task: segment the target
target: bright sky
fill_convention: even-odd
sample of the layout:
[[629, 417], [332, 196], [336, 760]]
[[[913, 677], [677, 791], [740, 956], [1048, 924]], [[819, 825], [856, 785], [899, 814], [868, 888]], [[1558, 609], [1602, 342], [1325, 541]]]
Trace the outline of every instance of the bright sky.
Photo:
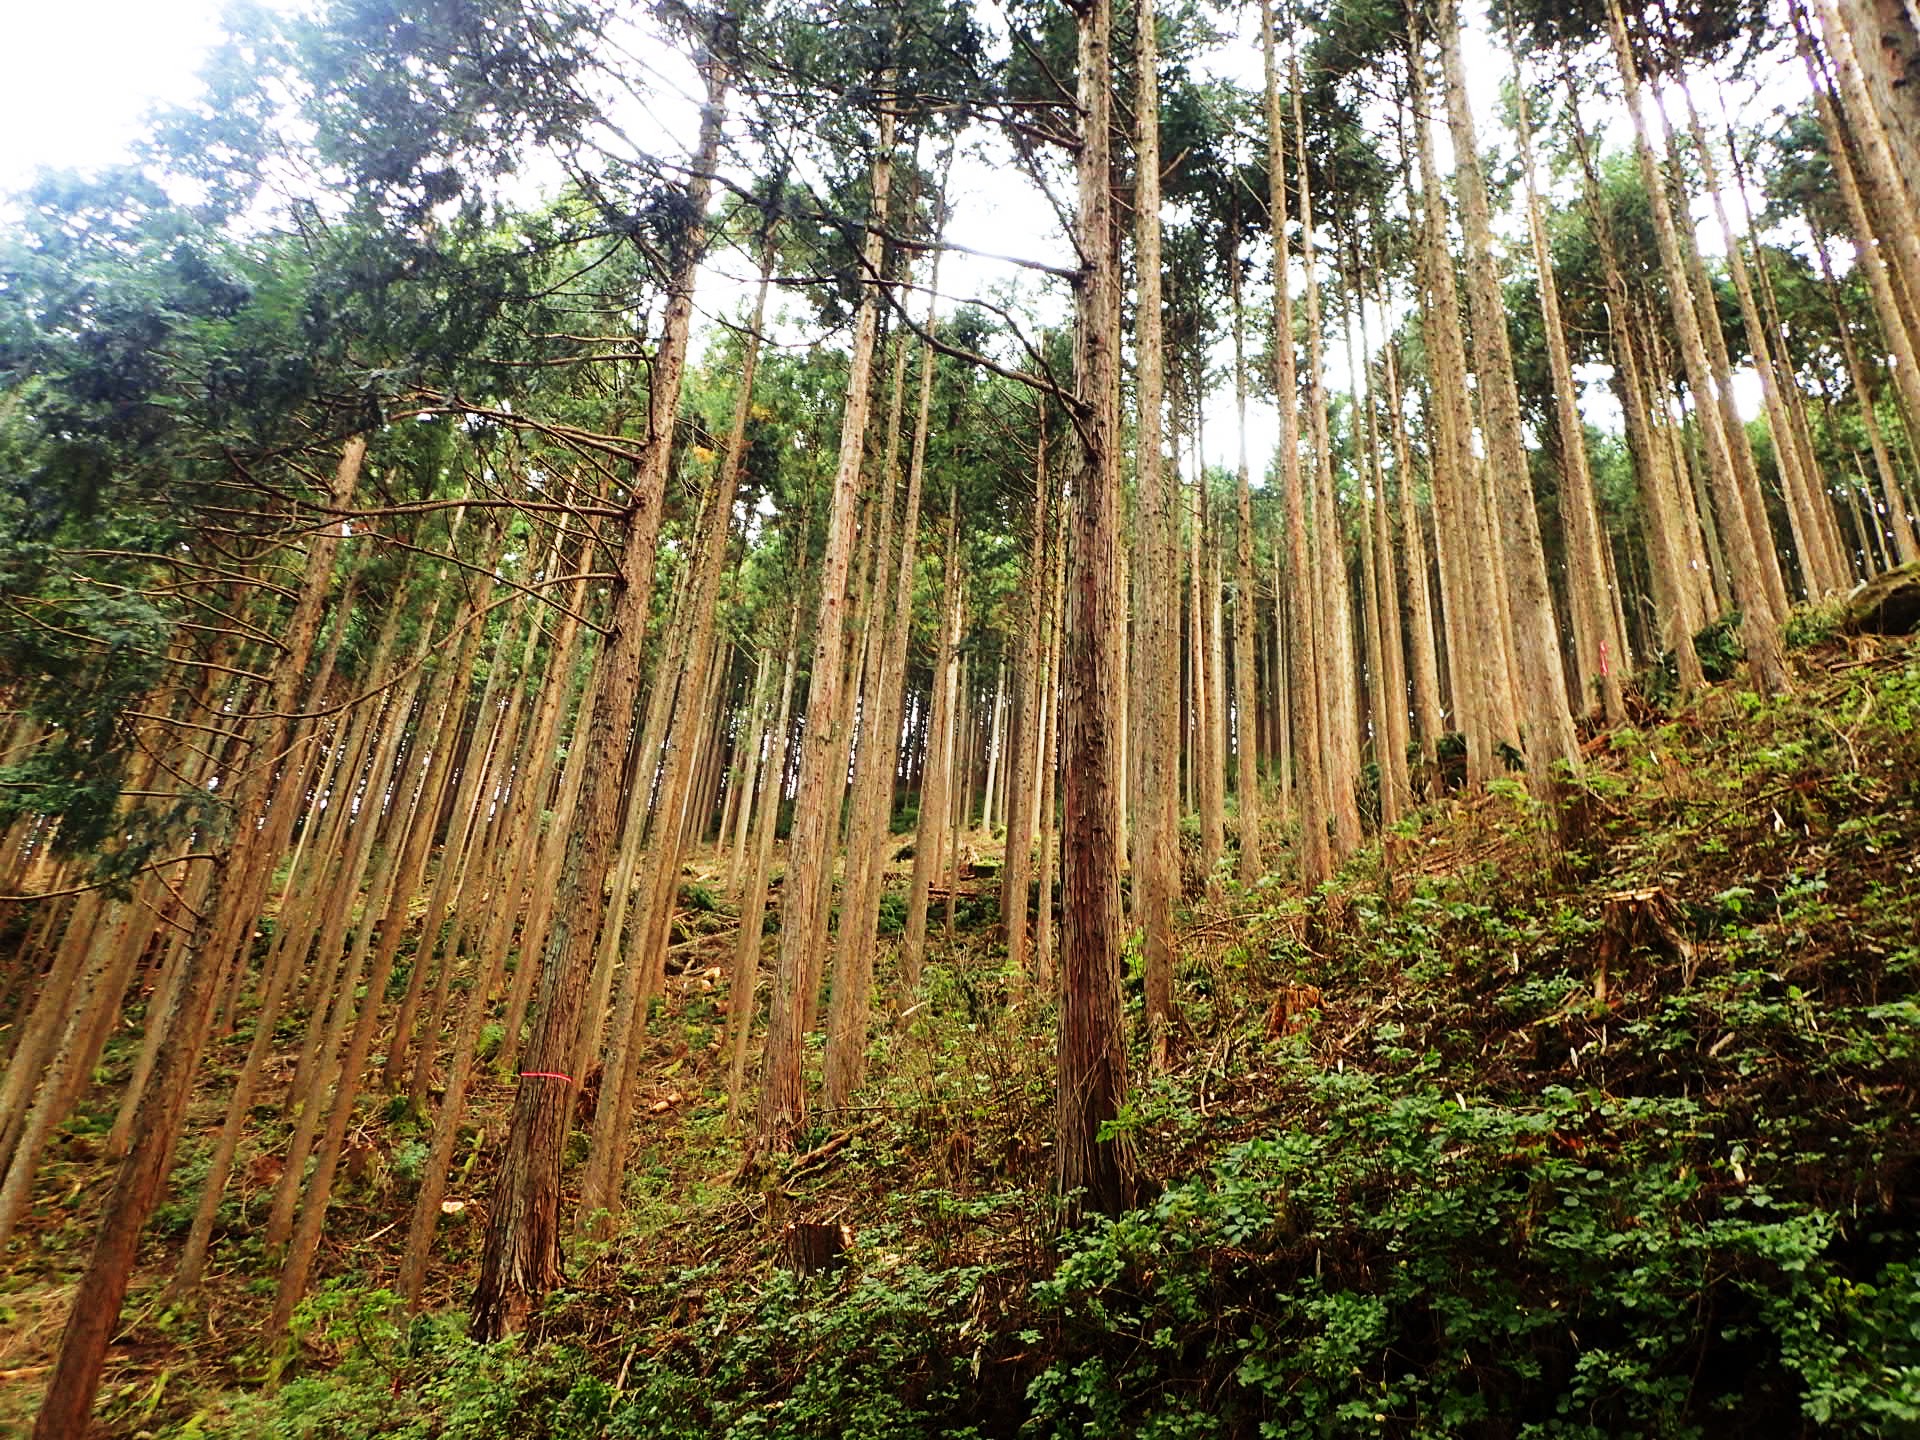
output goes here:
[[153, 104], [182, 102], [194, 95], [200, 58], [219, 35], [220, 0], [66, 0], [62, 3], [9, 6], [7, 60], [0, 65], [0, 191], [11, 191], [30, 181], [38, 167], [93, 166], [114, 162], [141, 133], [143, 116]]

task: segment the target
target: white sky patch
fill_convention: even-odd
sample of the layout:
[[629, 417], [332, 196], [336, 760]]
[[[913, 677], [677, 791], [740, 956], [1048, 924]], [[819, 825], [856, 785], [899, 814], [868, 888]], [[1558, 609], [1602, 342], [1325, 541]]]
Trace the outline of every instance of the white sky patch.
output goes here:
[[131, 144], [144, 133], [146, 113], [156, 104], [184, 104], [199, 92], [197, 69], [222, 33], [219, 0], [71, 0], [67, 3], [9, 6], [6, 58], [0, 70], [0, 190], [11, 191], [30, 183], [39, 167], [100, 167], [124, 158]]

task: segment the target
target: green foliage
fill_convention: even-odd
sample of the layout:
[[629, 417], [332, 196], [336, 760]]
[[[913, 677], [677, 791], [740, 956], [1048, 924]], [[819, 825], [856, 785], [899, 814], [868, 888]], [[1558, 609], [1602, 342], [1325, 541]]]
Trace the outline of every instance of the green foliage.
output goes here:
[[683, 882], [678, 886], [677, 903], [681, 908], [694, 913], [711, 914], [719, 912], [722, 908], [721, 903], [709, 887], [694, 882]]
[[[1616, 1098], [1551, 1086], [1529, 1105], [1466, 1101], [1428, 1082], [1410, 1089], [1363, 1074], [1302, 1076], [1325, 1120], [1320, 1133], [1280, 1132], [1236, 1145], [1204, 1177], [1173, 1186], [1152, 1205], [1080, 1235], [1035, 1299], [1118, 1360], [1059, 1360], [1031, 1388], [1041, 1434], [1181, 1434], [1185, 1408], [1164, 1398], [1186, 1363], [1217, 1358], [1225, 1331], [1240, 1360], [1204, 1434], [1368, 1435], [1418, 1419], [1418, 1434], [1705, 1434], [1704, 1418], [1776, 1407], [1796, 1388], [1806, 1420], [1874, 1426], [1909, 1416], [1919, 1392], [1920, 1334], [1911, 1327], [1916, 1297], [1906, 1264], [1849, 1256], [1837, 1217], [1788, 1203], [1747, 1175], [1738, 1154], [1704, 1171], [1691, 1156], [1714, 1122], [1695, 1101]], [[1721, 1342], [1750, 1357], [1747, 1367], [1700, 1366]], [[1700, 1331], [1702, 1305], [1719, 1317], [1716, 1336]]]
[[904, 934], [908, 908], [906, 895], [896, 890], [886, 890], [880, 895], [877, 918], [877, 934], [884, 937]]

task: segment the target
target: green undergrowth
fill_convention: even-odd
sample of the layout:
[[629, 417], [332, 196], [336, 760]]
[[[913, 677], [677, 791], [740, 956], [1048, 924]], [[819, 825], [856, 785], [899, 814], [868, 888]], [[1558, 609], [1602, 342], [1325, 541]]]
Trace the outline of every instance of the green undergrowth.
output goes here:
[[[1138, 1081], [1121, 1120], [1142, 1161], [1138, 1208], [1061, 1232], [1049, 1197], [1052, 1011], [978, 947], [933, 970], [924, 1002], [876, 1039], [872, 1082], [849, 1110], [817, 1117], [799, 1156], [744, 1169], [713, 1118], [639, 1164], [629, 1227], [605, 1249], [578, 1252], [533, 1341], [471, 1346], [450, 1314], [411, 1319], [376, 1286], [339, 1279], [303, 1307], [301, 1349], [278, 1390], [220, 1396], [172, 1435], [380, 1437], [1457, 1436], [1502, 1437], [1916, 1435], [1920, 1426], [1920, 664], [1908, 647], [1853, 654], [1832, 645], [1809, 657], [1798, 693], [1773, 701], [1721, 687], [1659, 723], [1597, 737], [1552, 834], [1520, 786], [1421, 812], [1310, 901], [1230, 887], [1186, 916], [1180, 1054], [1171, 1073]], [[804, 1278], [781, 1266], [782, 1238], [796, 1221], [844, 1226], [841, 1264]]]

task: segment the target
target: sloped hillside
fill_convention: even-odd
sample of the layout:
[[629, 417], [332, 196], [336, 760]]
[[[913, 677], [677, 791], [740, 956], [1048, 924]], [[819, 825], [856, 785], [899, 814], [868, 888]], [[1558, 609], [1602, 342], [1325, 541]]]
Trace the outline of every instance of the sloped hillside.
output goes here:
[[178, 1323], [178, 1348], [118, 1394], [120, 1432], [203, 1436], [1515, 1436], [1908, 1434], [1920, 1415], [1920, 662], [1909, 642], [1854, 640], [1804, 652], [1798, 692], [1769, 702], [1724, 686], [1641, 728], [1600, 734], [1554, 834], [1518, 786], [1424, 810], [1307, 905], [1275, 888], [1196, 899], [1185, 928], [1182, 1041], [1174, 1071], [1136, 1086], [1125, 1122], [1148, 1178], [1135, 1211], [1060, 1234], [1048, 1202], [1051, 1008], [1004, 973], [961, 907], [962, 945], [890, 1037], [886, 1077], [848, 1110], [821, 1115], [799, 1157], [745, 1168], [726, 1127], [719, 1067], [692, 1065], [716, 996], [691, 968], [656, 1021], [658, 1089], [677, 1097], [640, 1172], [634, 1227], [613, 1241], [573, 1246], [573, 1287], [549, 1307], [536, 1345], [469, 1346], [456, 1308], [412, 1320], [381, 1286], [394, 1261], [376, 1225], [382, 1188], [405, 1191], [389, 1164], [367, 1190], [364, 1239], [333, 1257], [338, 1276], [303, 1308], [293, 1349], [233, 1358], [242, 1286]]

